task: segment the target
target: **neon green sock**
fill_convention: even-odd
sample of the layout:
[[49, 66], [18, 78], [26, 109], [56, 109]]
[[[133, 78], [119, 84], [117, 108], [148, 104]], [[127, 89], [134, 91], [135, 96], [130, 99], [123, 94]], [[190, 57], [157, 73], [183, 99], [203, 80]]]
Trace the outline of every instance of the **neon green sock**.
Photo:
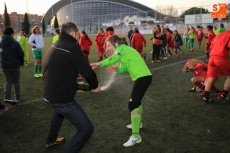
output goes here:
[[36, 63], [34, 66], [34, 74], [38, 74], [38, 65]]
[[42, 69], [41, 65], [38, 65], [38, 72], [39, 74], [42, 73]]
[[134, 109], [131, 113], [131, 118], [132, 130], [132, 134], [134, 137], [138, 137], [140, 132], [140, 127], [141, 115], [139, 109], [140, 108], [138, 108]]
[[137, 108], [139, 108], [140, 116], [141, 116], [140, 123], [142, 123], [143, 113], [143, 106], [141, 105]]

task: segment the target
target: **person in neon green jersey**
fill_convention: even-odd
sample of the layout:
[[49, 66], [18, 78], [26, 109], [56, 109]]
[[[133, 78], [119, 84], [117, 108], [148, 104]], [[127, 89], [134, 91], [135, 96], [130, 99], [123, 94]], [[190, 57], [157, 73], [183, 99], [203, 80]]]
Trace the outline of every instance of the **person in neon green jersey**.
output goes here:
[[113, 51], [113, 55], [106, 59], [100, 62], [90, 64], [94, 68], [95, 68], [99, 66], [103, 67], [107, 67], [107, 70], [112, 71], [116, 71], [121, 74], [127, 72], [130, 76], [134, 83], [129, 102], [128, 101], [128, 106], [131, 116], [131, 125], [127, 125], [127, 128], [131, 128], [132, 130], [132, 135], [127, 142], [122, 145], [125, 147], [129, 147], [141, 142], [142, 140], [141, 136], [140, 135], [140, 129], [142, 126], [141, 122], [142, 118], [143, 107], [142, 106], [141, 101], [147, 89], [151, 83], [152, 81], [152, 75], [150, 71], [145, 62], [139, 53], [134, 49], [126, 45], [117, 35], [114, 35], [107, 39], [106, 46], [107, 46], [106, 50]]
[[217, 29], [216, 30], [216, 35], [220, 34], [221, 33], [226, 31], [226, 28], [225, 28], [223, 23], [220, 23], [220, 27]]
[[21, 29], [20, 30], [16, 36], [15, 35], [15, 39], [18, 43], [19, 42], [20, 45], [24, 53], [24, 66], [28, 66], [29, 64], [29, 56], [27, 48], [28, 44], [28, 40], [27, 36], [24, 31], [25, 30]]
[[54, 35], [52, 43], [54, 44], [59, 38], [60, 33], [60, 29], [58, 28], [57, 27], [54, 31]]

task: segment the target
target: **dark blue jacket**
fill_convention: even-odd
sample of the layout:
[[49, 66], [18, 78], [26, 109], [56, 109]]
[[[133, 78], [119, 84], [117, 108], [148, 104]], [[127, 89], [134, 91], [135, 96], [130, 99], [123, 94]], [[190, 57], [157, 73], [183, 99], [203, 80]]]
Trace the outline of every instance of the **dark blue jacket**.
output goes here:
[[22, 49], [19, 43], [12, 38], [12, 37], [8, 35], [4, 35], [3, 37], [2, 35], [2, 39], [0, 43], [1, 58], [1, 62], [2, 68], [6, 69], [17, 68], [24, 64], [24, 54]]

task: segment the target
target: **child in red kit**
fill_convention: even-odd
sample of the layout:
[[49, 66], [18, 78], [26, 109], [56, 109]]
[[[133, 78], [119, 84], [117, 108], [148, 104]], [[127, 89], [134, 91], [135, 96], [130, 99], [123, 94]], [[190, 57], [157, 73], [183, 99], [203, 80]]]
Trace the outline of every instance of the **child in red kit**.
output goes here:
[[85, 31], [82, 31], [79, 42], [79, 46], [80, 45], [82, 50], [84, 54], [88, 61], [89, 51], [90, 53], [90, 47], [92, 44], [92, 43], [91, 39], [90, 39]]
[[[191, 82], [192, 82], [194, 86], [193, 88], [188, 91], [192, 92], [199, 91], [204, 91], [205, 88], [204, 83], [207, 77], [207, 64], [200, 60], [190, 59], [185, 64], [182, 71], [188, 73], [186, 72], [192, 71], [193, 73], [193, 77], [191, 78]], [[212, 86], [212, 91], [215, 92], [216, 96], [217, 95], [221, 92], [216, 87]], [[204, 94], [204, 92], [203, 92], [199, 95], [203, 96]]]
[[205, 35], [206, 41], [205, 51], [207, 59], [209, 59], [210, 49], [211, 44], [216, 35], [215, 34], [213, 30], [213, 26], [209, 25], [207, 27], [208, 34], [206, 37]]
[[105, 50], [104, 48], [105, 40], [106, 39], [104, 30], [101, 28], [100, 30], [99, 28], [99, 33], [97, 35], [95, 39], [96, 48], [97, 48], [98, 57], [99, 57], [98, 61], [101, 61], [103, 59]]

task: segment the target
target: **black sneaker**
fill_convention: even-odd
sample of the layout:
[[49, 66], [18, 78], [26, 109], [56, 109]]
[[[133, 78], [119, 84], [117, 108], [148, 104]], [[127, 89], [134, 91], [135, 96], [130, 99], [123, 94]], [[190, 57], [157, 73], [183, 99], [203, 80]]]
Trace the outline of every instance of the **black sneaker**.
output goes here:
[[220, 99], [227, 101], [225, 102], [230, 102], [230, 98], [222, 94], [220, 95]]
[[58, 136], [56, 139], [56, 141], [49, 143], [46, 144], [46, 148], [49, 148], [55, 145], [60, 144], [64, 142], [65, 138], [61, 136]]
[[196, 88], [194, 87], [190, 89], [189, 88], [189, 92], [195, 92], [196, 90]]
[[215, 101], [210, 98], [208, 99], [204, 97], [203, 100], [204, 103], [210, 103]]
[[20, 102], [19, 100], [5, 99], [4, 98], [4, 102], [7, 103], [14, 105], [15, 105]]

